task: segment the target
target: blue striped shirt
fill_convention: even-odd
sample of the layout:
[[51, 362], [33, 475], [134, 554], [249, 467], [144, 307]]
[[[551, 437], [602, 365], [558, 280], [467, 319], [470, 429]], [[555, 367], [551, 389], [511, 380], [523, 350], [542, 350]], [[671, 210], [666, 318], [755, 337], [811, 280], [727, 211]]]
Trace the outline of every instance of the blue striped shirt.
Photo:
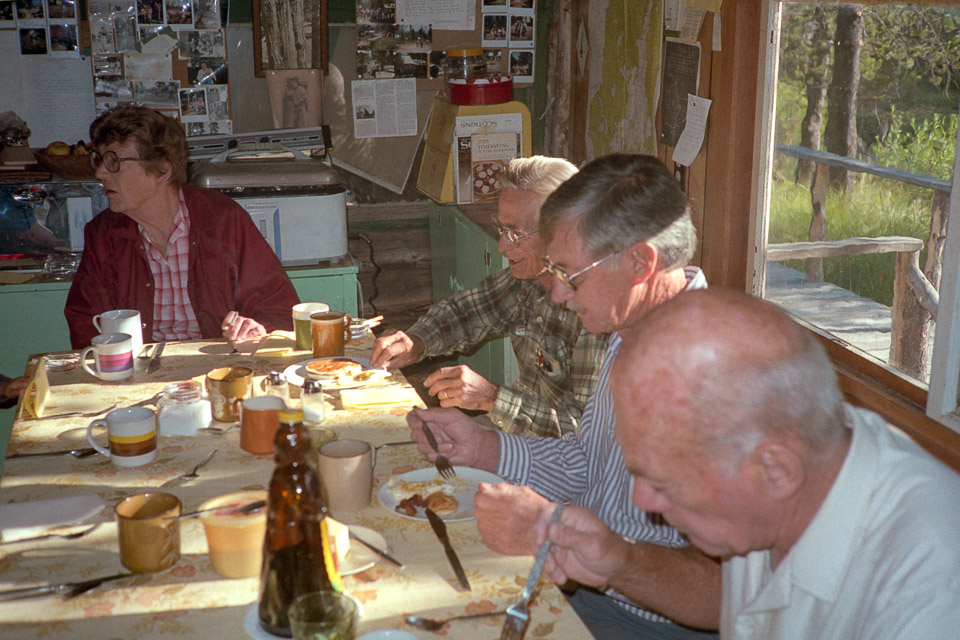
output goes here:
[[[527, 438], [499, 432], [500, 454], [496, 474], [510, 481], [530, 487], [552, 501], [575, 504], [591, 511], [614, 531], [633, 542], [648, 542], [677, 548], [687, 546], [688, 542], [678, 531], [658, 518], [651, 522], [646, 512], [634, 506], [632, 500], [632, 479], [626, 468], [620, 448], [614, 437], [614, 412], [609, 380], [613, 362], [622, 342], [618, 334], [612, 334], [600, 371], [597, 386], [587, 403], [577, 432], [565, 435], [562, 439], [542, 438]], [[650, 620], [664, 622], [669, 620], [640, 607], [610, 589], [607, 594], [632, 613]], [[686, 267], [687, 290], [706, 288], [707, 284], [702, 271], [695, 267]]]

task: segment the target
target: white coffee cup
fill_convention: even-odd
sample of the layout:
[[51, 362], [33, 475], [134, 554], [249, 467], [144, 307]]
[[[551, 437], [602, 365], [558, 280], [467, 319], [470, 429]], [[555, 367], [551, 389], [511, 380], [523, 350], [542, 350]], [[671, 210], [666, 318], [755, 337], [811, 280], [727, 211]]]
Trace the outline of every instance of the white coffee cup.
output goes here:
[[294, 321], [295, 329], [296, 343], [297, 349], [304, 350], [312, 349], [312, 338], [310, 321], [310, 317], [313, 313], [329, 311], [329, 305], [324, 303], [312, 302], [300, 303], [292, 307], [292, 317]]
[[376, 451], [368, 442], [347, 439], [328, 442], [320, 447], [318, 469], [324, 485], [328, 508], [335, 516], [369, 506], [372, 494], [373, 471], [376, 461]]
[[143, 345], [141, 316], [139, 311], [131, 309], [116, 309], [93, 316], [93, 323], [99, 333], [125, 333], [131, 336], [133, 354], [139, 355]]
[[[156, 419], [154, 410], [144, 407], [126, 407], [111, 411], [105, 418], [95, 420], [87, 426], [87, 440], [99, 453], [110, 457], [115, 466], [132, 467], [152, 462], [157, 456], [157, 442]], [[101, 447], [94, 438], [92, 431], [95, 426], [106, 426], [108, 433], [109, 448]]]
[[[125, 333], [106, 333], [94, 337], [91, 341], [91, 346], [86, 347], [80, 354], [80, 363], [83, 369], [92, 375], [106, 381], [113, 381], [125, 379], [131, 376], [134, 372], [132, 339], [130, 335]], [[87, 357], [92, 351], [95, 355], [95, 369], [91, 369], [87, 362]]]

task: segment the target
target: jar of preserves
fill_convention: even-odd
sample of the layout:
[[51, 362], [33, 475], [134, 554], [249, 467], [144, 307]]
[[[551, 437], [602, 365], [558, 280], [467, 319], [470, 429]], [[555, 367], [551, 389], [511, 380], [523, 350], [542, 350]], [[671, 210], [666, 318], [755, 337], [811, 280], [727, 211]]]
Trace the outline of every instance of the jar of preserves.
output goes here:
[[449, 83], [452, 79], [469, 80], [478, 77], [486, 72], [486, 61], [481, 48], [474, 49], [449, 49], [445, 51], [446, 56], [444, 64], [444, 80]]
[[212, 410], [208, 395], [197, 381], [190, 380], [166, 385], [158, 402], [157, 420], [158, 430], [161, 435], [182, 436], [192, 436], [197, 434], [198, 429], [208, 427], [212, 420]]

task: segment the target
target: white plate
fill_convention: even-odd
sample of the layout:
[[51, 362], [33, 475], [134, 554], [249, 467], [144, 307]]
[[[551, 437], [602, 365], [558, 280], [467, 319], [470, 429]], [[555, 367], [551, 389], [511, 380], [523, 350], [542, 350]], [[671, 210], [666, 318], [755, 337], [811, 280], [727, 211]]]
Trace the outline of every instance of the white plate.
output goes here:
[[[283, 372], [286, 379], [289, 383], [299, 387], [303, 385], [304, 380], [307, 376], [305, 366], [310, 362], [317, 360], [324, 360], [332, 358], [312, 358], [289, 366]], [[321, 382], [322, 386], [324, 390], [336, 390], [359, 387], [364, 385], [364, 382], [353, 382], [343, 385], [327, 382]], [[365, 369], [369, 368], [370, 363], [368, 358], [342, 356], [336, 356], [336, 358], [344, 358], [361, 364]]]
[[[346, 576], [355, 574], [371, 567], [381, 560], [380, 556], [356, 540], [350, 540], [350, 551], [339, 568], [341, 576]], [[369, 528], [357, 525], [348, 525], [349, 531], [359, 538], [390, 554], [390, 549], [386, 540], [381, 534]]]
[[[495, 484], [506, 482], [503, 478], [491, 473], [473, 468], [455, 466], [456, 478], [443, 481], [449, 483], [456, 483], [457, 487], [453, 495], [459, 502], [459, 509], [452, 514], [442, 516], [443, 520], [447, 522], [467, 521], [473, 519], [474, 505], [473, 499], [480, 482]], [[422, 508], [417, 508], [417, 514], [410, 516], [396, 511], [399, 502], [387, 489], [387, 483], [383, 483], [378, 492], [378, 499], [382, 506], [392, 513], [406, 518], [424, 521], [428, 520]], [[429, 467], [412, 471], [395, 476], [406, 482], [428, 482], [438, 477], [438, 473], [435, 467]]]

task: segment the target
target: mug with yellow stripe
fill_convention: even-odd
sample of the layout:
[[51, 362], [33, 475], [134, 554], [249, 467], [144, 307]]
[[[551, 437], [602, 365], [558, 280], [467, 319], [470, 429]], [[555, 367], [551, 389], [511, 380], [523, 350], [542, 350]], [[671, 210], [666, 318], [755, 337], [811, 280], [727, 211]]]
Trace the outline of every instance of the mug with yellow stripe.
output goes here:
[[[113, 410], [103, 419], [94, 420], [87, 428], [87, 439], [94, 448], [102, 454], [110, 457], [115, 465], [125, 467], [139, 466], [153, 461], [156, 457], [157, 443], [156, 420], [154, 410], [144, 407], [127, 407]], [[109, 448], [104, 447], [97, 443], [93, 435], [93, 429], [98, 426], [106, 427], [107, 431]]]

